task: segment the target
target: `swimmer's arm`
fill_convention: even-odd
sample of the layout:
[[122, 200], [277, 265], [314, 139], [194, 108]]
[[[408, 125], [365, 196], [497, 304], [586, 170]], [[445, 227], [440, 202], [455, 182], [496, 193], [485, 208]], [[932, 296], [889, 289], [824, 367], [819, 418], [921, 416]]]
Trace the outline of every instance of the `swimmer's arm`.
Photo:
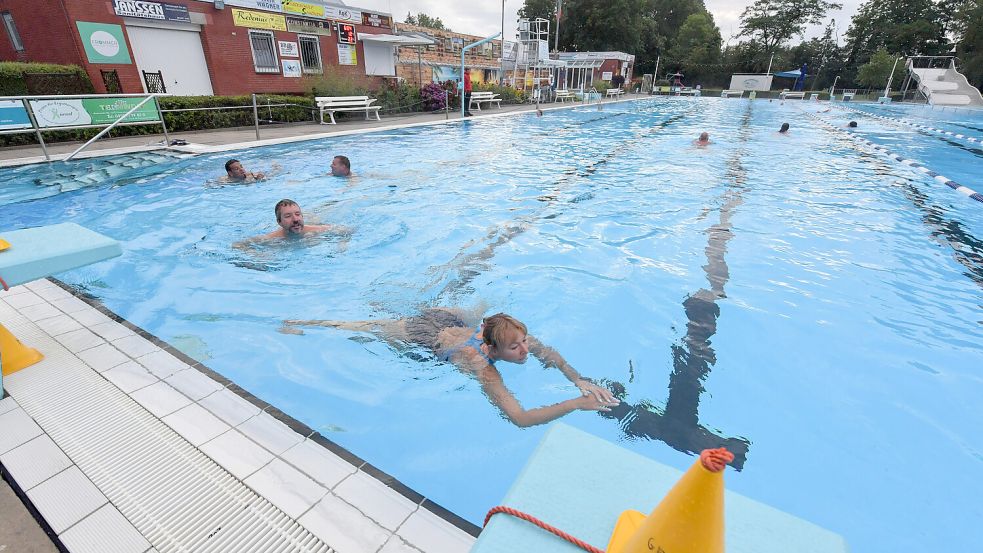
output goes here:
[[577, 387], [584, 396], [592, 396], [599, 402], [606, 404], [616, 404], [620, 403], [607, 388], [602, 387], [583, 377], [556, 351], [532, 336], [527, 334], [529, 352], [542, 362], [547, 367], [555, 367]]
[[515, 425], [521, 427], [528, 427], [546, 423], [559, 418], [576, 410], [599, 410], [608, 411], [609, 407], [599, 402], [592, 396], [582, 396], [560, 402], [555, 404], [527, 410], [522, 407], [511, 392], [506, 388], [497, 370], [491, 367], [487, 367], [480, 374], [479, 378], [483, 391], [494, 405]]
[[353, 233], [353, 228], [343, 225], [325, 224], [323, 225], [305, 225], [305, 232], [328, 232], [340, 235], [349, 235]]
[[239, 241], [232, 244], [232, 248], [243, 251], [253, 252], [254, 250], [253, 246], [258, 244], [282, 236], [282, 231], [275, 231], [268, 234], [257, 236]]

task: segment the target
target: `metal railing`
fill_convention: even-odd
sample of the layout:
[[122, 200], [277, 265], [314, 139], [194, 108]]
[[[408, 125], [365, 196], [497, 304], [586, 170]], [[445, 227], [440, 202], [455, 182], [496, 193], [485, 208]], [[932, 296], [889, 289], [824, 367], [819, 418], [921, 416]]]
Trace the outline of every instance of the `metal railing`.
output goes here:
[[[46, 161], [52, 161], [41, 133], [48, 132], [95, 128], [104, 128], [96, 136], [69, 156], [66, 161], [79, 153], [96, 139], [102, 136], [111, 129], [117, 126], [150, 125], [162, 125], [166, 141], [167, 131], [157, 98], [160, 94], [119, 94], [93, 95], [46, 95], [6, 96], [0, 97], [0, 101], [20, 101], [29, 119], [30, 127], [0, 130], [0, 135], [34, 133], [39, 143]], [[93, 124], [54, 126], [43, 126], [39, 124], [31, 102], [35, 100], [75, 100], [94, 99], [135, 98], [139, 97], [146, 98], [111, 124]], [[158, 120], [145, 121], [123, 122], [123, 120], [145, 104], [154, 99]]]

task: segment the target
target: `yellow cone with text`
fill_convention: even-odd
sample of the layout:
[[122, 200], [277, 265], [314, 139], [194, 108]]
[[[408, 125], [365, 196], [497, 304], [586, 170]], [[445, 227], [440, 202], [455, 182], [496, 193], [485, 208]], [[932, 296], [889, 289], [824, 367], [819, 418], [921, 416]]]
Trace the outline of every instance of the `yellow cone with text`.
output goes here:
[[613, 534], [606, 549], [606, 553], [724, 553], [724, 494], [723, 469], [735, 456], [723, 448], [702, 451], [699, 459], [681, 478], [648, 516], [633, 510], [623, 512], [618, 520]]

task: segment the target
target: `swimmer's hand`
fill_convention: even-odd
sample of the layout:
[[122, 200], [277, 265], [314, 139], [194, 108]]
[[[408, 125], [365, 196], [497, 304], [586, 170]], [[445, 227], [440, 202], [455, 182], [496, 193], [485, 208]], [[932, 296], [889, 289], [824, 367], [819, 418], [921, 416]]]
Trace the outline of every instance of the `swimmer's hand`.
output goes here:
[[613, 399], [610, 401], [599, 400], [597, 396], [592, 393], [581, 396], [573, 400], [575, 403], [578, 409], [583, 410], [607, 412], [613, 407], [621, 403], [617, 399]]
[[606, 388], [597, 385], [587, 380], [582, 379], [577, 381], [576, 385], [581, 392], [583, 397], [590, 400], [592, 404], [598, 405], [600, 407], [590, 407], [591, 410], [599, 410], [608, 411], [609, 407], [619, 405], [620, 401], [614, 397], [612, 393]]

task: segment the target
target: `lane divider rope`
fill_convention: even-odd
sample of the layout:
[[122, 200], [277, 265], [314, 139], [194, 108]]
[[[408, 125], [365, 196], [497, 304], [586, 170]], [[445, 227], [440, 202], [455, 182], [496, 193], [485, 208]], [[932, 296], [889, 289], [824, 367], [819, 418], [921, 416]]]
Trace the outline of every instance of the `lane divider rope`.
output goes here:
[[820, 122], [830, 129], [846, 135], [850, 137], [854, 140], [862, 143], [894, 160], [911, 167], [931, 177], [938, 182], [944, 184], [950, 188], [983, 204], [983, 195], [930, 169], [924, 165], [914, 160], [903, 158], [895, 154], [885, 147], [852, 133], [848, 133], [836, 127], [817, 115], [807, 111], [806, 113]]
[[983, 139], [981, 139], [966, 135], [932, 127], [909, 121], [904, 119], [900, 119], [867, 112], [856, 108], [844, 106], [839, 106], [857, 113], [892, 122], [905, 124], [919, 129], [934, 132], [955, 138], [969, 141], [978, 144], [983, 144]]

